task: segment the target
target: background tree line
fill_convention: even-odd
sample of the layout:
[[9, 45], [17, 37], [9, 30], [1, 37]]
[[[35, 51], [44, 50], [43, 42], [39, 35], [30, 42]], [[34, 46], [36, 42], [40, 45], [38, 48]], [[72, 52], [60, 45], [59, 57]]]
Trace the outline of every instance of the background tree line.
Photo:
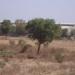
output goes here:
[[0, 35], [6, 35], [15, 36], [20, 35], [24, 35], [25, 31], [26, 22], [23, 20], [17, 19], [19, 20], [17, 20], [13, 23], [9, 20], [3, 20], [0, 25]]
[[[35, 25], [36, 24], [37, 27], [37, 24], [39, 24], [39, 27], [41, 27], [40, 23], [39, 22], [41, 22], [41, 24], [44, 24], [45, 21], [44, 19], [38, 18], [38, 19], [34, 19], [34, 20], [33, 19], [27, 22], [25, 22], [25, 20], [22, 20], [22, 19], [18, 19], [14, 23], [11, 22], [11, 20], [4, 20], [0, 23], [0, 35], [9, 35], [9, 36], [21, 36], [21, 35], [26, 35], [27, 31], [26, 28], [27, 26], [33, 22], [33, 25]], [[60, 37], [60, 38], [64, 38], [65, 37], [65, 38], [71, 38], [71, 37], [75, 37], [75, 29], [72, 30], [69, 34], [67, 29], [64, 29], [62, 30], [61, 27], [59, 25], [54, 25], [54, 30], [55, 30], [55, 33], [54, 33], [59, 38]], [[50, 19], [51, 20], [51, 22], [49, 22], [52, 25], [51, 23], [54, 21], [54, 24], [55, 24], [55, 21], [54, 20]], [[46, 19], [47, 20], [47, 24], [49, 19]], [[36, 29], [36, 28], [33, 28], [33, 29]], [[56, 31], [58, 34], [56, 34]], [[47, 25], [45, 27], [47, 27]], [[39, 32], [39, 33], [41, 33]], [[35, 20], [35, 21], [34, 20]], [[34, 26], [33, 26], [34, 27]], [[53, 27], [53, 26], [52, 26]], [[58, 35], [59, 34], [59, 35]]]

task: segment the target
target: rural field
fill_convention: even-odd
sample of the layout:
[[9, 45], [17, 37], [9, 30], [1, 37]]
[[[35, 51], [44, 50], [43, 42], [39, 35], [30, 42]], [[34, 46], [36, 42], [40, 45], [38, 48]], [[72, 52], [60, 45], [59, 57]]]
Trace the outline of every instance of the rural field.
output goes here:
[[[36, 41], [31, 40], [25, 37], [12, 37], [0, 36], [0, 75], [75, 75], [75, 40], [55, 40], [47, 46], [46, 45], [42, 45], [40, 50], [40, 54], [38, 56], [36, 52], [37, 52], [37, 46], [38, 48]], [[25, 50], [24, 51], [22, 54], [21, 50]]]

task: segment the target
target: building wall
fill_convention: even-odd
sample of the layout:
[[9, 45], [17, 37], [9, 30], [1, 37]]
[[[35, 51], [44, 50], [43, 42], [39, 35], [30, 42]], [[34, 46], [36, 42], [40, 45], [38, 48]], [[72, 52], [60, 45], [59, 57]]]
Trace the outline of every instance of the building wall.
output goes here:
[[61, 29], [67, 29], [67, 34], [70, 35], [71, 35], [71, 31], [74, 30], [75, 30], [75, 25], [71, 25], [65, 24], [66, 25], [62, 24], [60, 25], [61, 27]]

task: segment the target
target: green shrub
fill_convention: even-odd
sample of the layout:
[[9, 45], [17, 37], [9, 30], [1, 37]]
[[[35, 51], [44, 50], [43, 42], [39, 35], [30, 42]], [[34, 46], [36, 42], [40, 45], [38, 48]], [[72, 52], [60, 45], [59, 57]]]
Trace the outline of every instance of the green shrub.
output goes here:
[[3, 68], [4, 67], [6, 63], [4, 61], [0, 61], [0, 68]]
[[9, 40], [10, 47], [12, 47], [12, 48], [16, 46], [15, 41], [16, 40], [11, 40], [13, 39]]
[[64, 55], [64, 49], [60, 48], [61, 49], [53, 50], [52, 52], [56, 61], [59, 63], [62, 63], [64, 60], [65, 53]]
[[62, 53], [57, 53], [56, 55], [55, 53], [55, 58], [57, 62], [62, 63], [64, 59], [64, 54]]
[[23, 40], [21, 38], [18, 42], [18, 44], [19, 46], [24, 47], [26, 44], [27, 43]]
[[13, 57], [14, 54], [15, 56], [15, 52], [8, 50], [0, 50], [0, 57]]

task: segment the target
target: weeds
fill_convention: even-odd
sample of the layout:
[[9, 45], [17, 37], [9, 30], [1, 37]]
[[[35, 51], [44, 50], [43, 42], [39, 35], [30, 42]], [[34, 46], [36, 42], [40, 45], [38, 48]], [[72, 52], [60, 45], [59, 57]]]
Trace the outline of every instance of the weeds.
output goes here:
[[9, 40], [10, 47], [13, 48], [16, 46], [15, 41], [13, 40]]
[[62, 63], [64, 59], [65, 54], [64, 53], [64, 49], [61, 48], [56, 50], [54, 48], [52, 52], [52, 53], [55, 59], [58, 63]]
[[24, 47], [26, 44], [27, 43], [23, 40], [21, 38], [18, 42], [18, 44], [19, 46]]
[[12, 56], [16, 54], [15, 53], [9, 50], [0, 50], [0, 57], [14, 57]]
[[24, 53], [29, 47], [33, 47], [32, 46], [28, 44], [23, 40], [19, 40], [18, 44], [21, 48], [21, 49], [20, 53]]
[[55, 56], [56, 61], [60, 63], [62, 63], [64, 59], [64, 51], [61, 47], [60, 49], [58, 49], [54, 56]]
[[6, 63], [4, 61], [0, 61], [0, 68], [3, 68], [4, 67]]

